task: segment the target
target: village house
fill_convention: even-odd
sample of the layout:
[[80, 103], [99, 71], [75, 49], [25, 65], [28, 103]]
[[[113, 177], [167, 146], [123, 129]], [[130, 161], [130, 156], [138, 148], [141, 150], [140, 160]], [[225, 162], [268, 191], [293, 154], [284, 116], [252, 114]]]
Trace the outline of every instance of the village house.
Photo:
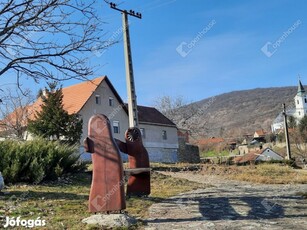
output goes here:
[[260, 143], [266, 143], [266, 139], [265, 137], [267, 133], [262, 129], [260, 130], [255, 131], [253, 138], [251, 142], [251, 144]]
[[265, 148], [265, 149], [248, 153], [242, 156], [235, 157], [233, 161], [237, 164], [256, 163], [266, 161], [281, 161], [284, 159], [281, 155], [269, 148]]
[[266, 133], [262, 128], [261, 130], [259, 130], [255, 131], [254, 136], [254, 138], [261, 138], [265, 137]]
[[[128, 128], [128, 114], [127, 107], [107, 77], [103, 76], [95, 79], [70, 86], [62, 88], [63, 96], [63, 104], [64, 108], [69, 114], [76, 113], [80, 115], [83, 121], [83, 128], [81, 141], [87, 137], [88, 129], [88, 122], [91, 116], [95, 114], [104, 114], [109, 118], [112, 129], [113, 137], [122, 141], [124, 141], [124, 136], [125, 132]], [[156, 109], [152, 107], [138, 106], [139, 127], [142, 135], [143, 143], [149, 154], [150, 161], [159, 162], [178, 162], [178, 138], [176, 125]], [[40, 98], [30, 107], [29, 112], [31, 113], [30, 118], [33, 117], [34, 111], [40, 111], [42, 102]], [[81, 158], [88, 160], [91, 159], [89, 154], [84, 153]], [[25, 134], [27, 140], [32, 138], [31, 134]], [[124, 154], [123, 156], [124, 160], [126, 157]]]

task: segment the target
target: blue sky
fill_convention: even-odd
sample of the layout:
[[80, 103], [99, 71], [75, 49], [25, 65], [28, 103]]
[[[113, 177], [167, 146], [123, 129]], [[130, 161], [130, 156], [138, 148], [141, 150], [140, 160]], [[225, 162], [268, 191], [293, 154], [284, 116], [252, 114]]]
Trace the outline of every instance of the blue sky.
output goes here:
[[[152, 105], [157, 97], [164, 95], [177, 96], [183, 96], [186, 101], [196, 101], [230, 91], [256, 88], [275, 87], [297, 85], [298, 73], [302, 81], [307, 86], [307, 60], [306, 56], [307, 46], [307, 1], [303, 0], [185, 0], [121, 0], [114, 3], [121, 3], [119, 7], [125, 9], [133, 9], [142, 13], [144, 19], [129, 18], [131, 24], [130, 31], [136, 89], [139, 104]], [[103, 75], [107, 75], [123, 99], [127, 101], [122, 33], [117, 37], [116, 32], [120, 31], [122, 20], [120, 13], [111, 9], [101, 0], [96, 9], [104, 22], [105, 40], [112, 39], [120, 41], [100, 55], [93, 53], [88, 64], [96, 66], [93, 78]], [[66, 87], [78, 81], [67, 81], [62, 84]], [[31, 86], [34, 92], [41, 86]]]

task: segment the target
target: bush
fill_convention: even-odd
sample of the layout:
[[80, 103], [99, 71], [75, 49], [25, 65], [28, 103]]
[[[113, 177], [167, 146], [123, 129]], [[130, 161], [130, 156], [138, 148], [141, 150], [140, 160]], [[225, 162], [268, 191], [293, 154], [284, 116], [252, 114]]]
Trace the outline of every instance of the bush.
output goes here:
[[66, 173], [79, 171], [85, 169], [85, 164], [79, 161], [80, 155], [76, 153], [79, 149], [75, 146], [71, 146], [54, 141], [49, 141], [42, 139], [35, 139], [37, 140], [23, 142], [8, 140], [0, 142], [0, 169], [6, 182], [7, 183], [26, 182], [35, 183], [39, 183], [43, 180], [54, 180]]

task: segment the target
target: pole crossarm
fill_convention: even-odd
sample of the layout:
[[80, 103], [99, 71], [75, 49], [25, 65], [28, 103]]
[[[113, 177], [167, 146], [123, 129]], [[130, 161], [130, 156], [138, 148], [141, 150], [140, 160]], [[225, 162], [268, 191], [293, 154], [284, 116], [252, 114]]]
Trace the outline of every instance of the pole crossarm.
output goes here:
[[118, 6], [114, 3], [110, 3], [110, 7], [113, 9], [114, 9], [123, 13], [125, 13], [129, 15], [140, 19], [142, 18], [142, 14], [138, 12], [136, 12], [132, 10], [128, 11], [127, 10], [123, 10], [116, 7]]

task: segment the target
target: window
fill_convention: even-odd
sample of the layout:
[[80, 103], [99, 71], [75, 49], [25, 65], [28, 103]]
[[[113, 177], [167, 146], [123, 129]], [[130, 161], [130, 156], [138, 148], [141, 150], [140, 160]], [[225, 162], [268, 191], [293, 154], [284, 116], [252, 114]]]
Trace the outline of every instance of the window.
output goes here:
[[305, 103], [307, 103], [307, 98], [305, 98]]
[[119, 121], [113, 121], [113, 132], [116, 133], [120, 133], [120, 130]]
[[297, 104], [299, 104], [299, 100], [297, 100]]
[[166, 130], [162, 130], [162, 138], [163, 140], [167, 140], [167, 134]]
[[114, 99], [111, 97], [109, 97], [109, 106], [113, 107], [114, 105]]
[[145, 138], [145, 129], [144, 128], [140, 128], [140, 130], [142, 138]]
[[299, 117], [301, 114], [299, 111], [298, 113]]
[[101, 100], [100, 95], [96, 95], [95, 97], [95, 101], [97, 105], [100, 105], [101, 104]]

